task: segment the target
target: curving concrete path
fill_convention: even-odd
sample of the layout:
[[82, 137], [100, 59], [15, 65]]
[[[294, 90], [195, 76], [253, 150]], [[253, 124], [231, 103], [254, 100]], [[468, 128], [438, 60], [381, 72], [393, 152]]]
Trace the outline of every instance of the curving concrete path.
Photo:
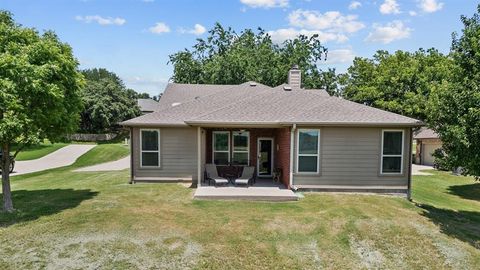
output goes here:
[[115, 161], [109, 162], [104, 163], [82, 168], [75, 170], [75, 172], [89, 172], [110, 171], [117, 171], [126, 169], [130, 167], [130, 156]]
[[30, 173], [37, 172], [60, 167], [68, 166], [74, 163], [79, 157], [87, 152], [97, 145], [88, 145], [74, 144], [63, 147], [58, 150], [38, 159], [25, 161], [16, 161], [14, 171], [11, 175], [12, 176], [20, 175]]

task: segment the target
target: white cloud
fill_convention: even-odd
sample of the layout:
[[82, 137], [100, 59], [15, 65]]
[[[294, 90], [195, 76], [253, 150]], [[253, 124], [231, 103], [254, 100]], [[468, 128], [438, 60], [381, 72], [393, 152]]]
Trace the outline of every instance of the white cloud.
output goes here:
[[240, 0], [241, 4], [242, 2], [243, 4], [253, 8], [266, 8], [287, 7], [289, 3], [289, 0]]
[[337, 49], [333, 50], [329, 50], [327, 54], [327, 58], [326, 61], [322, 61], [321, 64], [331, 64], [348, 63], [352, 62], [355, 57], [355, 56], [354, 52], [350, 49]]
[[93, 15], [83, 16], [77, 15], [75, 18], [76, 20], [85, 22], [86, 23], [96, 22], [100, 25], [122, 25], [126, 23], [126, 20], [122, 18], [118, 17], [114, 18], [110, 17], [104, 17], [97, 15]]
[[436, 0], [420, 0], [419, 6], [424, 12], [431, 13], [441, 10], [443, 8], [444, 4], [443, 2], [439, 2]]
[[290, 27], [274, 30], [267, 32], [272, 36], [272, 40], [277, 43], [280, 43], [288, 39], [293, 39], [299, 35], [304, 35], [310, 37], [314, 35], [318, 35], [318, 39], [322, 42], [336, 41], [340, 43], [348, 40], [348, 34], [356, 32], [365, 27], [364, 23], [361, 22], [356, 15], [344, 15], [337, 11], [330, 11], [323, 13], [313, 10], [306, 10], [298, 9], [288, 14], [288, 19]]
[[397, 0], [385, 0], [383, 4], [381, 4], [380, 8], [380, 12], [383, 14], [396, 14], [400, 13], [400, 11], [399, 4], [395, 1]]
[[390, 43], [393, 41], [408, 38], [412, 30], [412, 29], [407, 27], [400, 21], [393, 21], [385, 25], [375, 24], [373, 25], [374, 31], [369, 33], [365, 41], [374, 42], [380, 42], [386, 44]]
[[151, 33], [158, 34], [167, 33], [171, 31], [169, 27], [169, 26], [162, 22], [159, 22], [155, 24], [155, 26], [150, 27], [149, 30]]
[[201, 35], [206, 32], [206, 28], [203, 25], [199, 24], [195, 24], [193, 29], [186, 29], [180, 28], [179, 31], [181, 33], [187, 33], [197, 35]]
[[357, 1], [353, 1], [349, 4], [348, 9], [350, 10], [354, 10], [362, 6], [363, 5], [359, 2]]
[[288, 39], [293, 39], [299, 35], [304, 35], [310, 37], [317, 34], [320, 41], [323, 42], [333, 41], [340, 42], [344, 42], [348, 40], [348, 38], [345, 34], [327, 32], [319, 30], [296, 29], [294, 28], [282, 28], [284, 29], [279, 29], [272, 31], [268, 31], [268, 33], [271, 37], [273, 42], [280, 43]]
[[337, 11], [330, 11], [323, 13], [323, 14], [317, 11], [307, 10], [303, 10], [299, 9], [290, 13], [288, 17], [290, 25], [303, 28], [314, 30], [326, 30], [330, 32], [341, 32], [352, 33], [357, 31], [365, 27], [363, 23], [357, 20], [359, 18], [355, 15], [343, 15]]
[[410, 12], [409, 10], [409, 15], [412, 16], [417, 16], [417, 12], [412, 10]]

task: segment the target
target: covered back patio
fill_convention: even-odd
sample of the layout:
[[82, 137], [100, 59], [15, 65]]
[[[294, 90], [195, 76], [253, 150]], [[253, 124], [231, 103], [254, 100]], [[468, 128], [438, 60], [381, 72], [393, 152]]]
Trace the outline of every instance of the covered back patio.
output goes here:
[[[198, 199], [237, 199], [282, 201], [289, 200], [297, 200], [297, 196], [289, 189], [290, 183], [290, 142], [291, 134], [289, 127], [267, 128], [231, 128], [199, 127], [199, 179], [194, 197]], [[207, 164], [214, 167], [219, 177], [227, 179], [228, 183], [216, 184], [210, 177], [206, 169]], [[253, 174], [246, 176], [250, 179], [247, 184], [238, 184], [235, 180], [241, 177], [245, 177], [244, 168], [253, 167]]]

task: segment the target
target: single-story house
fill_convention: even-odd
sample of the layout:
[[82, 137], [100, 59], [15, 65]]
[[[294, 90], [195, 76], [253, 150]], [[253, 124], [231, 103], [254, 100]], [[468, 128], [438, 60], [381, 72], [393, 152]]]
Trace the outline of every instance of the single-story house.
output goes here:
[[151, 113], [158, 110], [159, 103], [156, 101], [152, 99], [148, 98], [149, 99], [138, 99], [137, 102], [138, 107], [139, 105], [140, 110], [142, 113], [143, 114]]
[[301, 89], [301, 71], [294, 66], [289, 72], [287, 84], [271, 87], [255, 82], [247, 82], [237, 85], [168, 84], [155, 112], [126, 121], [122, 124], [130, 129], [132, 141], [131, 182], [148, 181], [192, 181], [199, 186], [207, 185], [204, 181], [205, 164], [216, 164], [220, 175], [224, 168], [248, 166], [254, 166], [256, 178], [270, 178], [274, 171], [281, 171], [281, 181], [287, 188], [311, 190], [401, 192], [410, 193], [412, 129], [422, 125], [418, 120], [331, 96], [325, 90]]
[[414, 133], [414, 140], [416, 140], [416, 147], [415, 162], [416, 164], [434, 166], [434, 158], [432, 155], [436, 149], [442, 148], [442, 142], [439, 137], [437, 133], [429, 128], [423, 127]]

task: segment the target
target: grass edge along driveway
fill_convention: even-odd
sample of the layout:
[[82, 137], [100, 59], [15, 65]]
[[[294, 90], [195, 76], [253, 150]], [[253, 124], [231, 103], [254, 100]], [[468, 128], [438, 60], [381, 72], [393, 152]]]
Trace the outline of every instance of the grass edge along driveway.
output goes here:
[[[47, 141], [44, 142], [37, 145], [33, 145], [25, 148], [17, 154], [16, 161], [24, 161], [38, 159], [49, 154], [58, 150], [68, 145], [68, 143], [53, 143], [53, 144]], [[16, 151], [12, 148], [12, 152]]]

